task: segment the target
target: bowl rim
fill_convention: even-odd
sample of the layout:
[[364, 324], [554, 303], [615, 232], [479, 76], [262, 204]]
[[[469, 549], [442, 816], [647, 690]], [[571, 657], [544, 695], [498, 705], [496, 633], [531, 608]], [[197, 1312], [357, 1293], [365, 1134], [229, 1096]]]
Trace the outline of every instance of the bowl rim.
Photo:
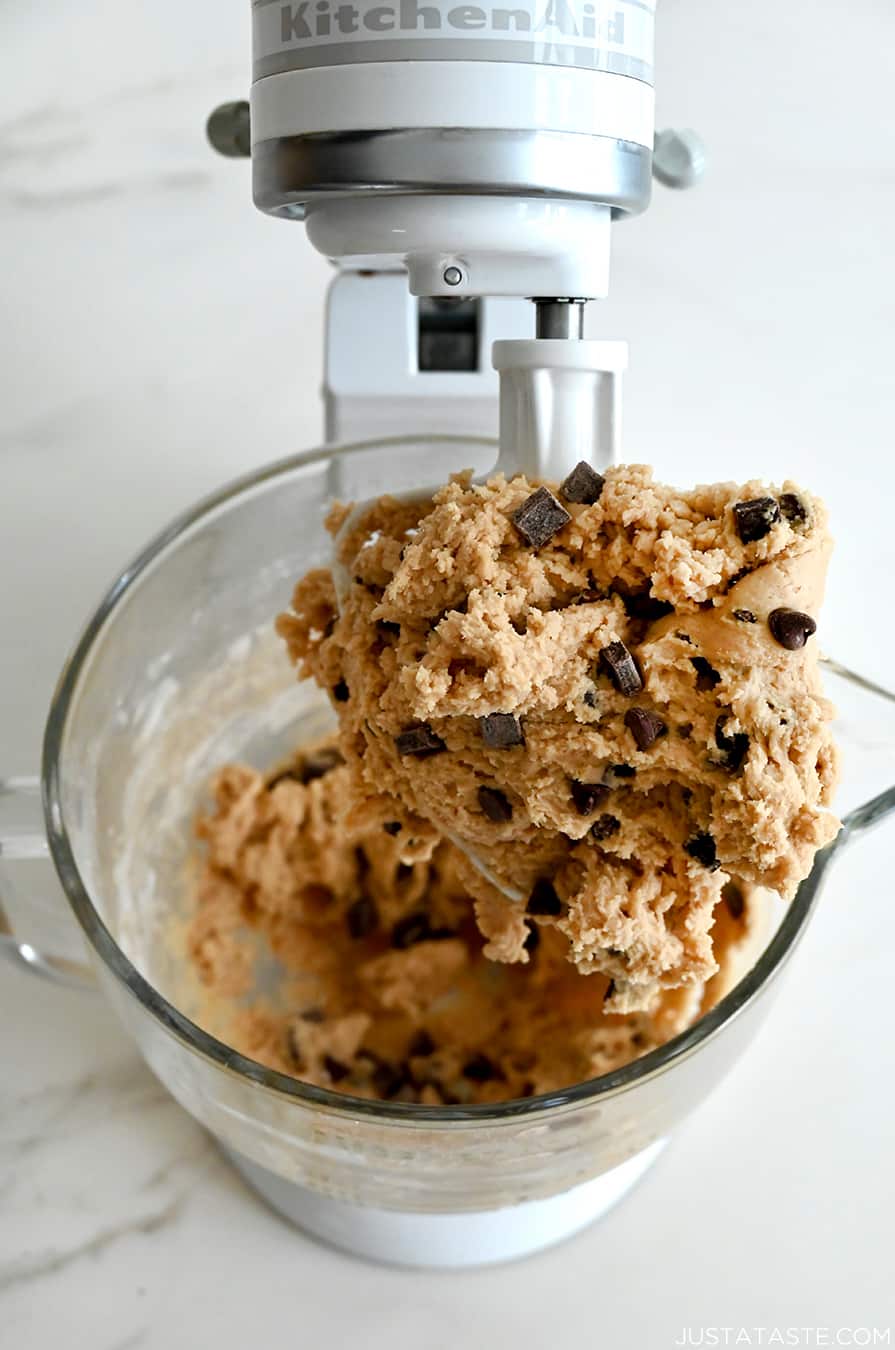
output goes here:
[[799, 888], [771, 940], [749, 972], [716, 1005], [691, 1026], [661, 1046], [618, 1069], [555, 1092], [505, 1102], [442, 1106], [372, 1100], [321, 1088], [265, 1066], [233, 1049], [183, 1014], [144, 977], [119, 946], [95, 908], [79, 869], [66, 826], [62, 802], [62, 767], [68, 719], [83, 676], [88, 674], [93, 647], [143, 574], [160, 562], [187, 532], [218, 511], [268, 483], [334, 457], [424, 443], [496, 447], [497, 441], [487, 437], [420, 433], [318, 447], [280, 459], [234, 479], [199, 500], [158, 532], [117, 576], [87, 622], [63, 666], [51, 700], [43, 739], [41, 784], [48, 846], [66, 897], [92, 949], [119, 983], [167, 1032], [198, 1056], [290, 1103], [339, 1115], [393, 1124], [448, 1127], [516, 1120], [606, 1100], [670, 1070], [716, 1037], [762, 995], [785, 964], [800, 939], [816, 903], [822, 878], [837, 842], [818, 852], [811, 872]]

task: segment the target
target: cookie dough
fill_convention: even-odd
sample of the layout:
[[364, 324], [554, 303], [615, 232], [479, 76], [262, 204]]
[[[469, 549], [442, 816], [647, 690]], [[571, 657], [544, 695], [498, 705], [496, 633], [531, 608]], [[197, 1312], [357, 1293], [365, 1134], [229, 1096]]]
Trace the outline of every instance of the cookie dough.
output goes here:
[[463, 860], [451, 844], [439, 842], [425, 861], [403, 862], [406, 826], [390, 820], [352, 832], [345, 819], [351, 772], [332, 745], [301, 754], [286, 769], [267, 778], [245, 766], [228, 766], [215, 779], [213, 808], [199, 820], [198, 833], [204, 845], [187, 945], [205, 993], [198, 1018], [207, 1029], [255, 1060], [320, 1086], [371, 1098], [441, 1104], [492, 1102], [556, 1090], [619, 1067], [669, 1039], [716, 1002], [753, 960], [765, 937], [766, 896], [729, 887], [716, 909], [713, 936], [719, 971], [710, 981], [658, 994], [649, 1011], [613, 1014], [605, 1010], [606, 976], [582, 976], [567, 959], [567, 940], [559, 930], [524, 919], [526, 965], [499, 965], [488, 959], [461, 876]]
[[562, 485], [497, 476], [482, 486], [461, 475], [425, 502], [382, 498], [360, 517], [339, 506], [329, 522], [337, 537], [337, 567], [305, 576], [278, 627], [300, 672], [329, 690], [339, 721], [352, 829], [396, 821], [395, 858], [411, 869], [436, 858], [449, 838], [465, 850], [450, 863], [460, 886], [474, 897], [486, 958], [524, 965], [533, 924], [554, 951], [558, 938], [579, 970], [608, 980], [608, 1010], [621, 1015], [651, 1009], [659, 991], [701, 987], [718, 968], [712, 926], [725, 886], [766, 886], [789, 899], [839, 825], [827, 810], [836, 777], [830, 706], [821, 692], [814, 634], [831, 544], [823, 504], [794, 485], [722, 484], [683, 492], [656, 484], [646, 466], [613, 466], [603, 478], [584, 465]]

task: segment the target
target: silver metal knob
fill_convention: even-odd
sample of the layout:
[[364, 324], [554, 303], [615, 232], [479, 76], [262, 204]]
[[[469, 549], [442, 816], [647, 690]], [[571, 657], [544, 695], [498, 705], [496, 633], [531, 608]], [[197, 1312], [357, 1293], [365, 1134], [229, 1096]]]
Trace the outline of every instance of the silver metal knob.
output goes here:
[[223, 155], [229, 157], [251, 157], [250, 104], [243, 100], [223, 104], [214, 110], [207, 120], [206, 133], [213, 148]]
[[692, 129], [667, 129], [655, 133], [652, 170], [654, 178], [665, 186], [674, 189], [690, 188], [700, 181], [704, 175], [706, 164], [706, 150], [702, 138]]

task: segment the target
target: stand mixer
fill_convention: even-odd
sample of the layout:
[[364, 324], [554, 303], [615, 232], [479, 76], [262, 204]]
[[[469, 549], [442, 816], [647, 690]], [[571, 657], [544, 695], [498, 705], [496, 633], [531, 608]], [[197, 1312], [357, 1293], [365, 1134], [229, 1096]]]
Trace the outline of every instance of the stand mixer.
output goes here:
[[[319, 710], [312, 687], [297, 683], [271, 627], [296, 577], [331, 557], [323, 514], [333, 495], [364, 496], [385, 472], [399, 488], [423, 457], [457, 468], [492, 450], [499, 412], [502, 464], [557, 478], [579, 458], [605, 464], [618, 448], [624, 344], [583, 340], [584, 307], [607, 292], [611, 222], [646, 208], [652, 177], [681, 188], [701, 176], [703, 153], [693, 133], [653, 132], [653, 0], [518, 0], [511, 8], [415, 0], [256, 0], [253, 103], [226, 104], [210, 118], [209, 137], [224, 154], [253, 157], [255, 197], [263, 211], [305, 223], [313, 245], [339, 265], [328, 296], [325, 407], [327, 446], [262, 468], [189, 509], [130, 560], [88, 621], [62, 672], [48, 715], [41, 780], [0, 780], [0, 954], [47, 979], [100, 987], [157, 1078], [216, 1140], [257, 1193], [295, 1224], [352, 1253], [412, 1266], [463, 1267], [522, 1256], [567, 1237], [609, 1210], [650, 1167], [674, 1129], [728, 1073], [764, 1023], [781, 973], [807, 925], [835, 851], [895, 808], [895, 791], [859, 795], [836, 845], [824, 852], [753, 969], [726, 998], [682, 1035], [613, 1073], [540, 1097], [465, 1107], [356, 1099], [267, 1068], [208, 1031], [184, 993], [184, 963], [168, 936], [185, 918], [184, 868], [192, 856], [194, 816], [212, 774], [229, 760], [269, 766], [284, 757]], [[844, 735], [855, 764], [876, 754], [888, 782], [892, 753], [879, 728], [882, 691], [844, 671], [855, 705]], [[35, 881], [17, 902], [6, 862], [29, 866], [50, 851], [67, 904], [63, 912]], [[66, 933], [69, 906], [81, 927]]]
[[444, 429], [492, 432], [497, 384], [483, 357], [491, 347], [500, 382], [500, 469], [557, 478], [583, 457], [599, 466], [614, 459], [620, 440], [620, 376], [626, 364], [625, 344], [585, 341], [585, 303], [608, 294], [611, 223], [647, 208], [653, 176], [672, 187], [687, 187], [701, 176], [705, 155], [693, 132], [654, 132], [654, 0], [529, 0], [512, 7], [398, 0], [394, 3], [254, 0], [252, 102], [224, 104], [209, 118], [208, 137], [223, 154], [252, 156], [254, 203], [270, 215], [304, 222], [311, 244], [340, 267], [329, 296], [326, 370], [327, 440], [399, 431]]

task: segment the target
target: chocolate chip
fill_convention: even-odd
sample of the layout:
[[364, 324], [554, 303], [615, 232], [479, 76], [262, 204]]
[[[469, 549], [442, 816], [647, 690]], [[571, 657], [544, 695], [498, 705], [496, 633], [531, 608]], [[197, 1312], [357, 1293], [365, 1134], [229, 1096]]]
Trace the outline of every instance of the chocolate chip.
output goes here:
[[536, 548], [541, 547], [571, 520], [571, 516], [547, 488], [542, 486], [527, 498], [511, 517], [516, 528], [530, 546]]
[[350, 691], [346, 682], [342, 680], [335, 685], [332, 690], [332, 694], [335, 701], [341, 703], [347, 702], [350, 697]]
[[600, 664], [611, 679], [617, 690], [625, 696], [631, 696], [643, 689], [643, 682], [634, 658], [622, 641], [616, 641], [600, 651], [599, 658]]
[[756, 622], [756, 616], [751, 610], [745, 609], [736, 609], [732, 612], [734, 618], [741, 622], [752, 624]]
[[722, 898], [731, 917], [736, 921], [742, 917], [745, 907], [745, 899], [739, 886], [732, 880], [725, 883], [722, 889]]
[[711, 871], [715, 871], [721, 866], [717, 858], [716, 845], [714, 838], [707, 832], [702, 831], [685, 843], [684, 848], [686, 853], [705, 866]]
[[482, 1053], [477, 1053], [464, 1064], [461, 1071], [464, 1077], [475, 1082], [483, 1083], [503, 1076], [499, 1069], [489, 1057]]
[[793, 493], [784, 493], [777, 499], [782, 514], [789, 524], [794, 527], [805, 522], [807, 518], [807, 508], [799, 496]]
[[385, 832], [392, 836], [396, 836], [401, 831], [402, 827], [401, 822], [395, 821], [392, 821], [384, 823], [383, 828]]
[[808, 639], [816, 632], [816, 621], [808, 615], [788, 608], [777, 608], [768, 615], [768, 624], [772, 635], [779, 644], [788, 650], [793, 651], [803, 649]]
[[700, 656], [691, 659], [691, 663], [697, 673], [696, 687], [698, 691], [706, 692], [716, 687], [720, 682], [722, 677], [718, 671], [714, 669], [706, 658]]
[[391, 935], [391, 944], [393, 948], [404, 950], [418, 943], [429, 939], [432, 935], [430, 923], [427, 913], [420, 911], [416, 911], [404, 917], [394, 925]]
[[427, 722], [405, 728], [394, 739], [399, 755], [412, 755], [418, 757], [428, 757], [446, 750], [446, 744], [432, 729]]
[[507, 713], [493, 713], [479, 719], [483, 742], [489, 748], [503, 749], [524, 745], [524, 733], [520, 719], [513, 714]]
[[562, 483], [559, 490], [565, 500], [572, 503], [588, 505], [594, 504], [599, 498], [604, 488], [605, 479], [585, 461], [580, 461]]
[[663, 720], [654, 713], [648, 710], [640, 708], [631, 708], [625, 714], [624, 720], [638, 747], [641, 751], [645, 751], [660, 737], [666, 735], [667, 727]]
[[523, 943], [524, 950], [531, 955], [535, 953], [540, 945], [541, 939], [540, 931], [537, 925], [530, 924], [528, 933]]
[[673, 612], [673, 604], [653, 597], [646, 591], [628, 595], [622, 594], [621, 596], [625, 610], [629, 618], [640, 621], [653, 622]]
[[478, 789], [478, 802], [483, 812], [492, 822], [501, 824], [511, 820], [513, 813], [512, 805], [504, 794], [498, 789], [483, 786]]
[[620, 822], [615, 816], [607, 813], [600, 816], [591, 828], [591, 833], [594, 839], [598, 841], [602, 841], [607, 839], [618, 833], [621, 827]]
[[590, 689], [586, 690], [583, 696], [583, 701], [585, 705], [593, 709], [597, 704], [597, 691], [591, 687]]
[[748, 753], [750, 743], [748, 735], [743, 732], [736, 732], [729, 736], [724, 731], [728, 719], [722, 715], [716, 720], [715, 735], [715, 742], [717, 746], [724, 754], [725, 766], [732, 771], [740, 769]]
[[400, 624], [392, 621], [382, 620], [376, 622], [376, 629], [382, 634], [401, 636], [401, 628]]
[[349, 935], [356, 940], [360, 940], [368, 936], [377, 928], [379, 919], [377, 908], [373, 900], [368, 896], [362, 896], [351, 904], [346, 911], [345, 917]]
[[322, 1061], [323, 1065], [333, 1082], [338, 1083], [348, 1076], [350, 1071], [349, 1067], [329, 1054], [325, 1054]]
[[590, 814], [607, 799], [610, 793], [610, 788], [604, 784], [590, 784], [572, 780], [570, 787], [571, 797], [579, 815], [586, 816]]
[[407, 1053], [409, 1057], [427, 1057], [434, 1053], [436, 1044], [432, 1037], [424, 1028], [420, 1028], [414, 1034], [408, 1047]]
[[301, 766], [301, 781], [306, 784], [324, 776], [334, 768], [341, 765], [345, 762], [340, 752], [334, 746], [317, 751], [306, 757]]
[[771, 496], [737, 502], [733, 507], [736, 531], [743, 543], [751, 543], [765, 537], [780, 517], [780, 510], [776, 501]]
[[562, 912], [562, 903], [555, 889], [550, 881], [545, 878], [541, 878], [536, 881], [526, 905], [526, 913], [531, 915], [548, 916], [559, 916]]

